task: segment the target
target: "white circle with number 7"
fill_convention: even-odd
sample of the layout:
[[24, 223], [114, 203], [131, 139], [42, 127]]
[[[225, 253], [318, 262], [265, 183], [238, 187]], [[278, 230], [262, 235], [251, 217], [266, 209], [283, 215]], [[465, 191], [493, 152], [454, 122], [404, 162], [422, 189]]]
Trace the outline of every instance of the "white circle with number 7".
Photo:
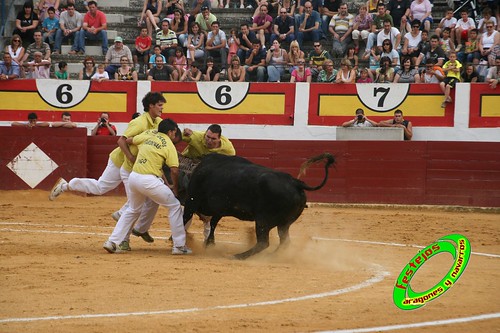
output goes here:
[[227, 110], [235, 107], [240, 104], [244, 100], [248, 93], [249, 87], [250, 86], [248, 82], [197, 82], [197, 88], [198, 94], [201, 100], [208, 106], [214, 109], [223, 110]]
[[406, 83], [382, 84], [358, 83], [356, 86], [358, 97], [363, 104], [366, 107], [373, 111], [380, 112], [386, 112], [395, 109], [404, 102], [409, 92], [410, 84]]
[[81, 103], [87, 96], [90, 90], [90, 81], [88, 80], [76, 81], [37, 79], [36, 82], [37, 91], [41, 98], [48, 104], [57, 108], [65, 109], [73, 107]]

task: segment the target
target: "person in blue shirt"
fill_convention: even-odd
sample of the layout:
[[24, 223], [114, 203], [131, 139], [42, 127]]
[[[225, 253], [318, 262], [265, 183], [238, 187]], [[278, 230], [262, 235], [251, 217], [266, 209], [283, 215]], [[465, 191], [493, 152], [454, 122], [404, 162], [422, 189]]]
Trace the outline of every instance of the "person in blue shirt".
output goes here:
[[43, 41], [48, 42], [51, 47], [53, 47], [55, 40], [56, 32], [59, 26], [59, 20], [55, 15], [55, 11], [54, 7], [50, 7], [47, 11], [48, 15], [44, 20], [42, 24], [43, 36]]

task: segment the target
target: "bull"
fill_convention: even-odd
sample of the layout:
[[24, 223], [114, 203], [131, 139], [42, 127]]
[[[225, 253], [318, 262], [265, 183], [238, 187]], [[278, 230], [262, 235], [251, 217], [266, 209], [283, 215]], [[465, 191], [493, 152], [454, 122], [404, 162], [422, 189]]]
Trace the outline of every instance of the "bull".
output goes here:
[[210, 221], [210, 232], [205, 243], [207, 245], [215, 244], [214, 232], [219, 221], [223, 216], [232, 216], [241, 220], [255, 221], [256, 245], [247, 251], [234, 255], [238, 259], [245, 259], [269, 247], [269, 231], [277, 226], [280, 242], [278, 249], [289, 243], [289, 227], [301, 214], [306, 206], [306, 195], [304, 191], [313, 191], [321, 189], [327, 181], [329, 168], [336, 162], [331, 154], [325, 153], [307, 160], [302, 166], [299, 176], [304, 173], [309, 165], [324, 161], [325, 177], [318, 186], [312, 187], [286, 173], [255, 164], [242, 157], [213, 154], [205, 156], [194, 170], [188, 185], [188, 198], [185, 204], [183, 219], [185, 224], [197, 213], [212, 217]]

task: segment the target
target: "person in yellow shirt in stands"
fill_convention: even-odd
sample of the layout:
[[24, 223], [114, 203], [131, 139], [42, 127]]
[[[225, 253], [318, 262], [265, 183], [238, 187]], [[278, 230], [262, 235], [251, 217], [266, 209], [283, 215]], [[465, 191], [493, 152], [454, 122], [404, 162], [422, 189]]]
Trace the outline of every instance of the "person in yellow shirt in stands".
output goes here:
[[193, 159], [199, 159], [203, 156], [212, 153], [216, 153], [231, 156], [235, 156], [235, 150], [230, 140], [224, 136], [222, 136], [222, 130], [220, 125], [216, 124], [211, 124], [205, 132], [199, 131], [193, 131], [188, 128], [184, 129], [183, 134], [183, 140], [189, 144], [182, 153], [183, 156]]
[[452, 98], [450, 96], [450, 91], [455, 87], [456, 83], [461, 82], [461, 70], [462, 64], [457, 60], [457, 56], [456, 52], [450, 52], [449, 56], [449, 60], [444, 64], [442, 68], [446, 75], [444, 79], [440, 84], [441, 89], [444, 94], [444, 100], [441, 105], [442, 109], [446, 107], [446, 103], [452, 102]]
[[[104, 243], [103, 248], [110, 253], [117, 252], [117, 245], [123, 241], [139, 216], [147, 198], [169, 209], [169, 219], [173, 242], [172, 254], [177, 255], [189, 254], [193, 252], [186, 245], [186, 236], [182, 216], [183, 212], [180, 203], [176, 198], [178, 170], [179, 162], [177, 152], [173, 143], [179, 126], [171, 119], [164, 119], [158, 126], [158, 133], [148, 138], [139, 146], [136, 160], [128, 179], [129, 187], [129, 206], [119, 220], [108, 240]], [[163, 173], [162, 168], [165, 163], [171, 169], [172, 189], [163, 182], [162, 178]]]

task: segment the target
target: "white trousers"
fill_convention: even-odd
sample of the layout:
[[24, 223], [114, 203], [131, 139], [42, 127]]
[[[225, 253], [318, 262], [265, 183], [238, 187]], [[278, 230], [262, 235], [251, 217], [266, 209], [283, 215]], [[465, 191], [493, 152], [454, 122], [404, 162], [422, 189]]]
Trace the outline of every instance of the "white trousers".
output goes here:
[[112, 190], [118, 186], [122, 181], [120, 174], [120, 168], [116, 167], [114, 163], [108, 158], [108, 163], [100, 178], [97, 180], [89, 178], [74, 178], [69, 181], [69, 189], [72, 191], [83, 192], [89, 194], [98, 195], [102, 195]]
[[152, 175], [144, 175], [132, 172], [128, 179], [129, 195], [128, 193], [129, 202], [129, 206], [119, 220], [108, 240], [119, 245], [127, 236], [127, 235], [140, 215], [146, 199], [149, 198], [156, 203], [169, 209], [169, 220], [174, 246], [184, 246], [186, 241], [186, 234], [184, 228], [182, 215], [183, 213], [180, 203], [174, 195], [170, 188], [164, 184], [162, 179]]

